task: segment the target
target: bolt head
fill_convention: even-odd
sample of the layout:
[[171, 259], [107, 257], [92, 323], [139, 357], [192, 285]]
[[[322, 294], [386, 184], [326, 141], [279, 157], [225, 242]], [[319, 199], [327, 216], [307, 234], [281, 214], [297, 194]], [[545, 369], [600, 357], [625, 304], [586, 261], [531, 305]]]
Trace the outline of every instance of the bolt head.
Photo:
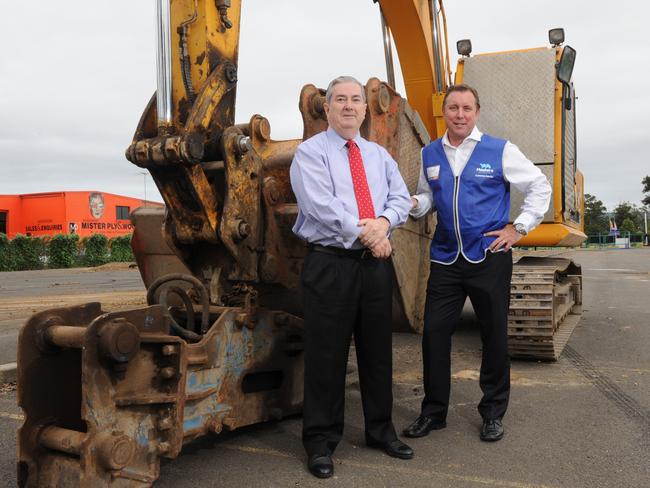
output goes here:
[[160, 442], [158, 445], [158, 452], [163, 454], [169, 452], [171, 448], [171, 446], [169, 442]]
[[164, 418], [160, 418], [157, 424], [158, 429], [161, 430], [166, 430], [170, 429], [173, 425], [172, 419], [169, 417], [162, 417]]
[[132, 459], [136, 449], [135, 442], [129, 437], [120, 433], [102, 432], [97, 436], [97, 450], [99, 462], [107, 469], [112, 469], [114, 470], [123, 469]]
[[386, 113], [390, 106], [390, 95], [388, 90], [386, 86], [382, 84], [379, 89], [378, 96], [377, 101], [378, 99], [378, 109], [379, 113]]
[[101, 351], [106, 358], [118, 363], [124, 363], [130, 360], [138, 351], [140, 347], [140, 337], [139, 332], [136, 326], [127, 321], [114, 321], [106, 324], [100, 329], [99, 347]]
[[239, 327], [243, 327], [247, 322], [247, 314], [245, 313], [238, 313], [235, 317], [235, 324]]
[[256, 132], [258, 137], [264, 141], [270, 140], [270, 124], [267, 118], [261, 118], [256, 126]]
[[246, 153], [252, 149], [252, 142], [250, 137], [246, 136], [240, 136], [237, 140], [237, 147], [239, 151], [242, 155]]
[[163, 378], [168, 379], [174, 378], [176, 375], [176, 369], [172, 367], [165, 367], [160, 370], [160, 374]]
[[230, 64], [228, 64], [225, 69], [225, 74], [226, 80], [230, 83], [236, 83], [238, 78], [237, 75], [237, 69], [234, 65]]

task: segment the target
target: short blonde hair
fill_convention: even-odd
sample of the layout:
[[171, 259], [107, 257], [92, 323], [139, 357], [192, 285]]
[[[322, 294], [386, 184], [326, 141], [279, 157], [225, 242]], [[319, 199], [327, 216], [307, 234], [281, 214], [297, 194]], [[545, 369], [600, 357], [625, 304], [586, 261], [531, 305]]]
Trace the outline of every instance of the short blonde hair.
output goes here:
[[477, 109], [480, 109], [480, 104], [479, 97], [478, 93], [476, 89], [466, 84], [455, 84], [457, 85], [452, 85], [448, 87], [447, 91], [443, 99], [443, 109], [446, 105], [446, 102], [449, 95], [454, 92], [461, 92], [459, 93], [467, 92], [471, 92], [475, 98]]

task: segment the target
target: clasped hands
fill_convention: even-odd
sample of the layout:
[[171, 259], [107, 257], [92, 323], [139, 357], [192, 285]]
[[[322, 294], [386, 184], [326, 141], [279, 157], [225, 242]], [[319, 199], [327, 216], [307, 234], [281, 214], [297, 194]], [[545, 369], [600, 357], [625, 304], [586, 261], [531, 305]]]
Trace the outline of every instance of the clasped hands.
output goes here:
[[359, 239], [362, 244], [371, 251], [374, 257], [380, 259], [387, 259], [392, 254], [392, 248], [388, 236], [388, 231], [390, 227], [389, 221], [385, 217], [380, 217], [375, 219], [361, 219], [358, 224], [362, 229]]

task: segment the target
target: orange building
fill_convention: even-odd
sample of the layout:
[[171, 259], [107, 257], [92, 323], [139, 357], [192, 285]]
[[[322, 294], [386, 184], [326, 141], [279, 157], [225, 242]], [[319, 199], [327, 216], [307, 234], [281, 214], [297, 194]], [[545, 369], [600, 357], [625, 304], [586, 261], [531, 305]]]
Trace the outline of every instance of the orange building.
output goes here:
[[92, 191], [65, 191], [59, 192], [13, 195], [0, 195], [0, 233], [4, 233], [11, 239], [17, 234], [36, 236], [76, 233], [83, 237], [96, 233], [112, 237], [131, 233], [134, 230], [129, 218], [131, 212], [142, 205], [162, 207], [162, 204], [109, 193]]

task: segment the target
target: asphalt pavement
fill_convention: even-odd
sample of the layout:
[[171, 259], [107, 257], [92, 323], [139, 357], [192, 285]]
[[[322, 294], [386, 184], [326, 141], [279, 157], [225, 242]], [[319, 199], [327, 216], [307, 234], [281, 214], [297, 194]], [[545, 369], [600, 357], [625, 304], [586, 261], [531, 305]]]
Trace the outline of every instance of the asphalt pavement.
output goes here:
[[[571, 488], [650, 487], [650, 275], [650, 249], [579, 250], [561, 253], [565, 257], [573, 257], [584, 269], [584, 314], [558, 362], [513, 361], [511, 405], [504, 420], [506, 435], [502, 441], [490, 444], [479, 441], [480, 418], [476, 409], [479, 400], [478, 371], [481, 353], [477, 325], [470, 311], [466, 312], [453, 340], [452, 395], [447, 428], [421, 439], [407, 440], [417, 453], [413, 460], [396, 460], [364, 445], [360, 395], [356, 375], [350, 374], [346, 398], [345, 436], [335, 454], [335, 477], [318, 481], [307, 472], [300, 440], [301, 418], [297, 417], [248, 427], [227, 434], [200, 439], [186, 446], [178, 459], [163, 462], [157, 487], [402, 487], [448, 487]], [[419, 335], [394, 334], [394, 421], [399, 430], [416, 418], [422, 397]], [[7, 486], [15, 486], [15, 430], [20, 425], [21, 411], [15, 404], [15, 391], [0, 392], [0, 477]]]

